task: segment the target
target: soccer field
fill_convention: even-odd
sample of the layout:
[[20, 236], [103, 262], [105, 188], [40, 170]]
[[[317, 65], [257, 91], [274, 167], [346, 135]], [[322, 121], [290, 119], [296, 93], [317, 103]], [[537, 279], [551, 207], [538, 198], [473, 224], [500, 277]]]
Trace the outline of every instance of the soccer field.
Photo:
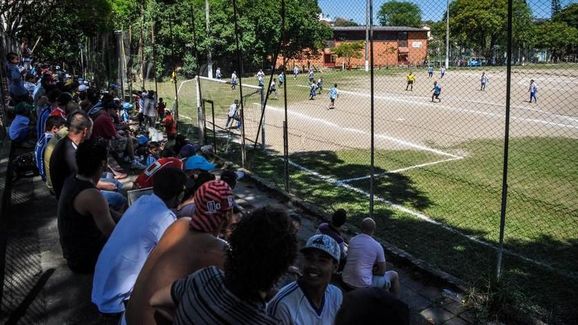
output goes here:
[[[405, 71], [382, 71], [376, 72], [375, 85], [375, 212], [381, 236], [401, 248], [467, 281], [474, 281], [484, 274], [492, 274], [499, 234], [505, 122], [506, 75], [504, 71], [488, 70], [489, 83], [484, 91], [479, 91], [481, 70], [448, 71], [442, 80], [437, 74], [430, 80], [425, 71], [414, 72], [417, 78], [413, 91], [405, 91]], [[540, 277], [540, 272], [551, 272], [560, 282], [541, 287], [523, 285], [524, 292], [558, 290], [557, 297], [571, 296], [570, 289], [577, 288], [578, 263], [574, 257], [578, 255], [578, 144], [578, 74], [571, 70], [525, 70], [512, 73], [508, 197], [505, 241], [506, 255], [514, 260], [507, 265], [506, 273], [527, 275], [515, 277], [518, 283], [531, 283]], [[344, 206], [356, 219], [366, 216], [368, 212], [371, 117], [369, 77], [360, 71], [322, 73], [325, 91], [314, 100], [308, 100], [307, 76], [288, 77], [288, 119], [291, 189], [298, 196], [327, 210]], [[283, 153], [283, 92], [280, 88], [279, 99], [268, 99], [264, 121], [265, 141], [270, 156], [263, 157], [257, 152], [250, 151], [248, 168], [282, 186], [282, 160], [269, 158]], [[204, 81], [202, 85], [203, 98], [215, 101], [217, 130], [225, 126], [227, 106], [239, 95], [227, 85]], [[245, 99], [245, 132], [250, 144], [256, 139], [260, 115], [260, 97], [256, 93]], [[328, 110], [327, 90], [335, 82], [341, 91], [334, 110]], [[194, 82], [182, 87], [181, 101], [196, 102]], [[538, 103], [528, 103], [530, 78], [539, 85]], [[431, 103], [433, 79], [442, 85], [441, 103]], [[197, 120], [192, 107], [181, 105], [181, 117]], [[239, 162], [238, 151], [233, 150], [227, 155]], [[232, 130], [231, 136], [238, 141], [239, 130]], [[230, 133], [220, 131], [221, 142]], [[244, 80], [248, 84], [256, 84], [254, 78]]]

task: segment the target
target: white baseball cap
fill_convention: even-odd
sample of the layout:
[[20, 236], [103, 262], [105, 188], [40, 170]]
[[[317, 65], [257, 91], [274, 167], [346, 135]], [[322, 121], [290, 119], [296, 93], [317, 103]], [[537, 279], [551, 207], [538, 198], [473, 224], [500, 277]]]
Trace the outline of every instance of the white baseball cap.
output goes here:
[[328, 254], [338, 262], [339, 264], [341, 251], [338, 243], [334, 239], [327, 235], [321, 234], [316, 234], [309, 238], [305, 246], [301, 250], [301, 252], [311, 249], [317, 249], [322, 251]]

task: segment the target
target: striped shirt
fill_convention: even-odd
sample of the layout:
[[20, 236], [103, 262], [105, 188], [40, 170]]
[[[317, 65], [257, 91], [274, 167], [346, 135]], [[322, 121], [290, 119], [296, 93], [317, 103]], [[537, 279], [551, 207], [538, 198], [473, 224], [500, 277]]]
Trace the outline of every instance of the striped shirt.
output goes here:
[[278, 324], [275, 320], [266, 314], [265, 309], [265, 304], [254, 303], [242, 300], [235, 295], [224, 286], [224, 273], [215, 266], [211, 266], [200, 270], [182, 279], [175, 281], [171, 288], [171, 296], [177, 307], [174, 324], [257, 324]]
[[292, 282], [281, 289], [277, 294], [267, 305], [267, 312], [278, 320], [278, 323], [284, 325], [316, 325], [333, 324], [338, 311], [343, 301], [341, 290], [335, 286], [330, 284], [326, 288], [321, 307], [318, 309], [313, 306], [297, 282]]

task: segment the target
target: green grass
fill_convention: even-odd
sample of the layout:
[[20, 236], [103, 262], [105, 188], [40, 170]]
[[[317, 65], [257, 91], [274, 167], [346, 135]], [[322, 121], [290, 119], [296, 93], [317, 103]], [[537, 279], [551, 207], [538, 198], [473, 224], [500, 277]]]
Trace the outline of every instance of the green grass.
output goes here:
[[[505, 247], [514, 252], [553, 266], [562, 273], [576, 273], [578, 268], [578, 249], [576, 196], [578, 180], [577, 163], [578, 140], [554, 138], [511, 139], [510, 188], [506, 226]], [[375, 190], [376, 196], [420, 212], [457, 230], [497, 246], [501, 198], [502, 144], [498, 141], [470, 141], [460, 145], [468, 154], [464, 159], [394, 174], [388, 173], [376, 179]], [[378, 236], [475, 286], [495, 273], [496, 251], [436, 225], [424, 221], [381, 202], [376, 202], [375, 213], [378, 226]], [[516, 288], [523, 301], [518, 301], [519, 308], [530, 310], [551, 321], [568, 319], [574, 314], [571, 302], [578, 287], [578, 281], [510, 255], [505, 254], [503, 277]], [[346, 208], [352, 217], [350, 221], [355, 224], [368, 215], [369, 204], [366, 196], [328, 182], [290, 166], [290, 184], [291, 192], [308, 202], [328, 211], [338, 208]], [[291, 154], [291, 160], [324, 175], [340, 179], [368, 175], [368, 150], [345, 150], [334, 152], [324, 151]], [[280, 188], [284, 187], [282, 158], [278, 153], [248, 150], [247, 155], [248, 168], [260, 176], [271, 181]], [[377, 173], [432, 160], [432, 156], [421, 152], [397, 150], [393, 151], [377, 151], [376, 156]], [[240, 164], [239, 147], [234, 144], [225, 157]], [[368, 191], [368, 180], [362, 180], [349, 184]]]

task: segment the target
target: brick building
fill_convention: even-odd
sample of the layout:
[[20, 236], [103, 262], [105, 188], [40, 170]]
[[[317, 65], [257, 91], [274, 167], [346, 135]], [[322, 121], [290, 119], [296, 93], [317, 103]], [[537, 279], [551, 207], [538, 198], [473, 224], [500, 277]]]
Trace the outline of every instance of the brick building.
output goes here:
[[[373, 26], [374, 44], [374, 66], [416, 65], [423, 64], [427, 57], [429, 29], [425, 28], [404, 27], [398, 26]], [[338, 67], [347, 65], [347, 58], [338, 58], [333, 52], [334, 48], [343, 42], [365, 42], [366, 36], [366, 26], [354, 26], [352, 27], [331, 27], [333, 32], [332, 39], [325, 41], [325, 48], [319, 50], [317, 54], [313, 54], [309, 49], [304, 49], [301, 57], [289, 60], [287, 64], [288, 68], [298, 65], [307, 69], [310, 64], [316, 67]], [[363, 67], [365, 64], [365, 51], [361, 50], [361, 58], [351, 58], [351, 68]], [[283, 62], [283, 59], [281, 56], [276, 64], [280, 66]]]

